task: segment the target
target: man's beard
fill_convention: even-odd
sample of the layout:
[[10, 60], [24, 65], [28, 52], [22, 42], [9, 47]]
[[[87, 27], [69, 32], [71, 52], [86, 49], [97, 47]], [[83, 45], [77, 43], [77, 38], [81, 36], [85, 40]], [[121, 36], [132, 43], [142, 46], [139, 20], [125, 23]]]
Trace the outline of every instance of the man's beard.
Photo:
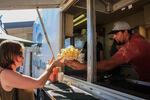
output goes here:
[[123, 45], [127, 42], [123, 41], [122, 42], [120, 41], [115, 41], [116, 43], [116, 45]]

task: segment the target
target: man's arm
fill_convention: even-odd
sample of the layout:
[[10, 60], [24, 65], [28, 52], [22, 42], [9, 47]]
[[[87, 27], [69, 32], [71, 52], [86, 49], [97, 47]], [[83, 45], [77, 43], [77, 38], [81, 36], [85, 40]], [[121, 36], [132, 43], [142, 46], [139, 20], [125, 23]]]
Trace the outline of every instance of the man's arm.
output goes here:
[[125, 62], [117, 59], [110, 58], [112, 59], [108, 60], [103, 60], [97, 63], [97, 67], [98, 71], [107, 71], [112, 69], [118, 66], [119, 65], [124, 63]]
[[101, 49], [100, 52], [100, 61], [104, 59], [103, 51]]

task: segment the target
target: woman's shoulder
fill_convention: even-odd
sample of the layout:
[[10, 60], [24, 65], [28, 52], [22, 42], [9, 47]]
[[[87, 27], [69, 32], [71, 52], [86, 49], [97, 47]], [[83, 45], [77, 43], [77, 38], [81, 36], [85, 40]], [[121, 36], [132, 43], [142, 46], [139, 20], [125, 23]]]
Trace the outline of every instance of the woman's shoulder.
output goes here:
[[15, 72], [11, 70], [7, 69], [0, 68], [0, 74], [2, 78], [4, 76], [5, 77], [13, 75]]

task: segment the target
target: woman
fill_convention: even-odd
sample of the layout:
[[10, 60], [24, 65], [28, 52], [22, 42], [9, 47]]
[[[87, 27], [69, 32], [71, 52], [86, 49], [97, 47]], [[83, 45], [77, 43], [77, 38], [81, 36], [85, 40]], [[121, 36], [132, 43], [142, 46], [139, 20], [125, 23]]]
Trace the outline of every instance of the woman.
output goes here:
[[52, 61], [52, 62], [45, 71], [39, 78], [33, 78], [29, 76], [23, 75], [16, 72], [16, 69], [23, 64], [24, 57], [23, 56], [23, 52], [24, 48], [22, 44], [18, 42], [14, 41], [6, 40], [0, 44], [0, 84], [2, 88], [5, 92], [9, 92], [13, 90], [14, 88], [23, 89], [29, 89], [42, 88], [46, 82], [50, 75], [54, 67], [62, 64], [59, 59], [55, 61]]

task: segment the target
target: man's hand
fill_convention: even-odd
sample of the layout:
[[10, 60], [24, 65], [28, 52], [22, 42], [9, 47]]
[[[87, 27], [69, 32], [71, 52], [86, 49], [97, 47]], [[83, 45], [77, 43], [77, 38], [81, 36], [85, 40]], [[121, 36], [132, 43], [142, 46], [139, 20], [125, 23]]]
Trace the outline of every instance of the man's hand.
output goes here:
[[65, 65], [72, 68], [72, 69], [79, 70], [86, 70], [86, 64], [82, 63], [78, 62], [80, 61], [74, 60], [65, 60], [64, 63]]

